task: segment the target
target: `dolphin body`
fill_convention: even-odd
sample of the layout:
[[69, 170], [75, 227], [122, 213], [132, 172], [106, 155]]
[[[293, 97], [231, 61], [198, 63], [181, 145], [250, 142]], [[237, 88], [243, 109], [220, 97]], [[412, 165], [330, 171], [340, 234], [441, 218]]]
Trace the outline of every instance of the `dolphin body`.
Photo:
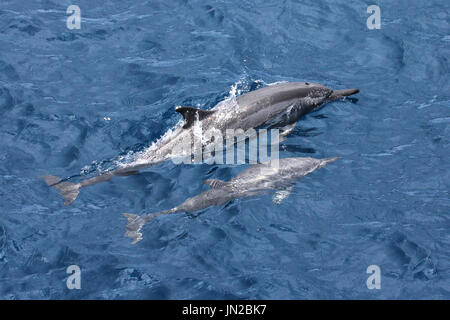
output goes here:
[[273, 197], [273, 201], [278, 204], [288, 197], [293, 187], [298, 180], [316, 170], [325, 166], [329, 163], [336, 161], [340, 157], [321, 159], [296, 157], [280, 159], [278, 166], [272, 166], [270, 163], [253, 165], [229, 181], [224, 181], [216, 179], [205, 180], [204, 183], [212, 188], [198, 195], [188, 199], [180, 205], [169, 210], [163, 211], [156, 213], [139, 216], [134, 214], [125, 213], [123, 214], [128, 220], [125, 236], [131, 238], [133, 245], [142, 239], [141, 229], [148, 222], [158, 216], [180, 212], [192, 212], [204, 209], [213, 206], [219, 206], [224, 204], [231, 200], [239, 198], [245, 198], [266, 193], [270, 190], [277, 190]]
[[[180, 153], [181, 146], [186, 143], [186, 139], [195, 135], [195, 129], [200, 126], [203, 132], [213, 129], [221, 132], [224, 136], [227, 129], [241, 129], [245, 131], [249, 129], [262, 127], [273, 128], [281, 128], [281, 136], [285, 137], [293, 130], [297, 121], [303, 116], [312, 111], [316, 110], [324, 104], [338, 99], [358, 93], [360, 89], [334, 90], [320, 84], [304, 82], [288, 82], [271, 85], [239, 96], [230, 104], [223, 101], [208, 111], [190, 107], [179, 107], [175, 109], [184, 117], [184, 124], [179, 126], [165, 134], [159, 141], [137, 156], [133, 162], [119, 165], [116, 169], [82, 181], [78, 183], [73, 183], [55, 176], [48, 176], [44, 178], [47, 184], [59, 190], [65, 200], [64, 205], [70, 205], [77, 197], [81, 188], [110, 180], [115, 176], [126, 176], [138, 174], [140, 170], [168, 160], [192, 155]], [[198, 149], [206, 149], [216, 142], [203, 140]], [[193, 154], [200, 151], [193, 150]]]

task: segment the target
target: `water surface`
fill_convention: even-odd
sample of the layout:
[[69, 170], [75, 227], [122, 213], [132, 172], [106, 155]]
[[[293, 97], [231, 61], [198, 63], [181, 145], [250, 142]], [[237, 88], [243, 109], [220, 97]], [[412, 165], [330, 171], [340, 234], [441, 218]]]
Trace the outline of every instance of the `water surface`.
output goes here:
[[[395, 299], [450, 298], [450, 182], [449, 2], [443, 0], [421, 1], [345, 1], [341, 0], [185, 1], [78, 0], [82, 15], [81, 30], [68, 30], [66, 9], [72, 1], [0, 1], [0, 299], [336, 299]], [[270, 195], [236, 201], [193, 214], [180, 214], [162, 217], [144, 227], [144, 239], [135, 246], [123, 237], [125, 222], [121, 212], [144, 213], [168, 209], [207, 189], [202, 179], [230, 179], [247, 166], [175, 165], [169, 162], [149, 169], [137, 176], [120, 178], [85, 189], [71, 206], [63, 207], [61, 197], [38, 177], [45, 175], [88, 175], [114, 166], [115, 162], [147, 147], [181, 119], [173, 107], [183, 105], [210, 108], [223, 99], [278, 81], [311, 81], [339, 89], [359, 87], [358, 101], [337, 101], [302, 119], [281, 148], [281, 157], [344, 157], [300, 181], [283, 204], [274, 205]], [[82, 290], [66, 289], [66, 268], [74, 263], [82, 269]], [[366, 268], [375, 264], [382, 268], [381, 290], [366, 289]], [[368, 5], [377, 4], [381, 7], [381, 30], [369, 30], [366, 25]]]

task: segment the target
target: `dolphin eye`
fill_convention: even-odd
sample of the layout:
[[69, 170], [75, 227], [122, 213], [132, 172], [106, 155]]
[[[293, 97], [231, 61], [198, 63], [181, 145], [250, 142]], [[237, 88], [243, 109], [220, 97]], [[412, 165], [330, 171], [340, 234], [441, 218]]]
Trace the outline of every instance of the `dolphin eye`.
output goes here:
[[307, 82], [305, 82], [305, 85], [309, 85], [309, 83]]

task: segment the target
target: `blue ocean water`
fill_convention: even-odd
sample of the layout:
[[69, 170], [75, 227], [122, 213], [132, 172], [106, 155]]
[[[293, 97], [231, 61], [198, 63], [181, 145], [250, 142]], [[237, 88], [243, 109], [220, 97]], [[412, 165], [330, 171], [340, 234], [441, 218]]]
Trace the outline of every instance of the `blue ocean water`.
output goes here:
[[[450, 165], [449, 161], [450, 113], [449, 66], [450, 48], [450, 2], [443, 0], [414, 1], [274, 0], [176, 0], [168, 1], [94, 0], [26, 1], [1, 0], [0, 7], [0, 298], [5, 299], [420, 299], [450, 299]], [[230, 179], [248, 166], [175, 165], [170, 162], [148, 169], [139, 175], [119, 178], [83, 190], [74, 204], [63, 208], [63, 199], [38, 177], [50, 174], [63, 176], [94, 174], [113, 165], [116, 160], [147, 147], [181, 119], [173, 107], [184, 104], [208, 109], [234, 92], [241, 93], [278, 81], [312, 81], [337, 89], [359, 87], [358, 102], [337, 101], [302, 119], [281, 148], [281, 157], [340, 157], [344, 158], [298, 181], [290, 197], [276, 206], [268, 195], [235, 201], [194, 214], [179, 214], [160, 217], [144, 227], [144, 239], [134, 246], [124, 237], [125, 211], [140, 214], [168, 209], [207, 189], [202, 180], [214, 178]], [[81, 8], [81, 30], [68, 30], [66, 7], [74, 4]], [[81, 290], [68, 290], [66, 267], [77, 264], [81, 269]], [[378, 265], [381, 270], [381, 289], [369, 290], [366, 285], [368, 265]], [[381, 29], [367, 29], [367, 6], [374, 4], [381, 8]]]

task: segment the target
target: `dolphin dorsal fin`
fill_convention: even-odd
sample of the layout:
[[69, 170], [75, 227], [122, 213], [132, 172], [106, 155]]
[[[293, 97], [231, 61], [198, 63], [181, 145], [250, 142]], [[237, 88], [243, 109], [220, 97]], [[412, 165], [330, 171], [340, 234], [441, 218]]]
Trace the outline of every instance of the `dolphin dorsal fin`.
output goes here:
[[185, 121], [185, 122], [182, 128], [187, 129], [192, 126], [193, 123], [198, 119], [198, 120], [202, 120], [213, 113], [214, 113], [214, 111], [198, 109], [199, 108], [187, 107], [179, 107], [175, 110], [182, 115]]
[[224, 180], [214, 179], [206, 179], [208, 180], [204, 180], [204, 184], [208, 185], [212, 188], [218, 188], [226, 186], [230, 182], [222, 181]]

